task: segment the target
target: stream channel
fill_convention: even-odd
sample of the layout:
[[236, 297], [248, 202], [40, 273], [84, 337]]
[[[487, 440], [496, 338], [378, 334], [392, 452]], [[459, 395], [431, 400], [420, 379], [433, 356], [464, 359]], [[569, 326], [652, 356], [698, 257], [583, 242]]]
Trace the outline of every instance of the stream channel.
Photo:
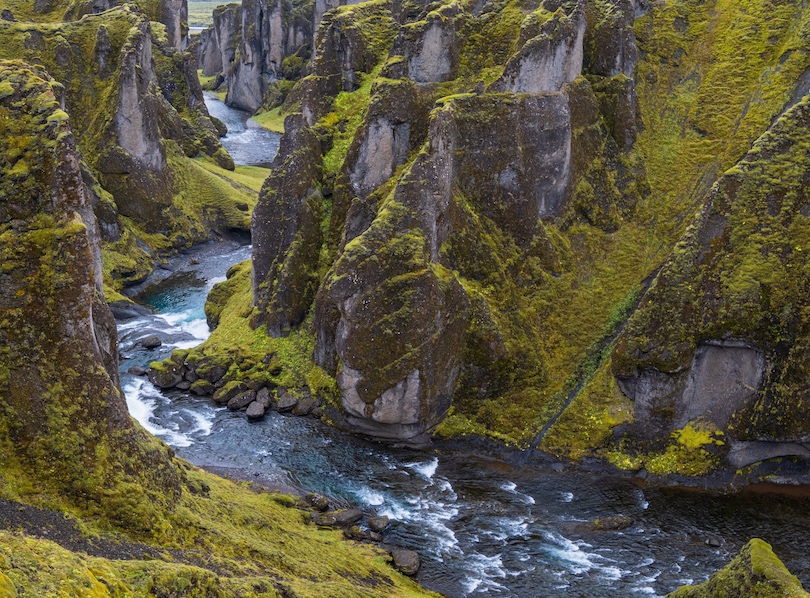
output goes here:
[[[177, 391], [165, 394], [141, 377], [128, 374], [127, 369], [166, 357], [173, 348], [190, 348], [208, 336], [203, 307], [208, 290], [223, 277], [229, 265], [250, 258], [250, 245], [211, 243], [178, 258], [169, 277], [136, 298], [155, 312], [119, 321], [122, 382], [130, 412], [145, 428], [172, 446], [179, 455], [200, 466], [230, 470], [261, 483], [326, 494], [338, 502], [390, 517], [394, 521], [385, 533], [386, 543], [419, 551], [423, 564], [417, 579], [424, 586], [451, 597], [487, 595], [525, 597], [663, 595], [681, 585], [700, 582], [726, 563], [752, 537], [764, 538], [805, 586], [810, 588], [810, 567], [806, 540], [810, 535], [810, 501], [785, 495], [741, 494], [724, 497], [682, 490], [641, 488], [629, 479], [556, 463], [520, 465], [455, 449], [415, 451], [371, 443], [337, 431], [314, 419], [283, 416], [272, 412], [260, 423], [248, 423], [243, 413], [232, 413], [208, 400]], [[208, 109], [231, 128], [224, 144], [239, 164], [268, 164], [278, 146], [278, 136], [244, 125], [248, 116], [207, 97]], [[598, 531], [590, 524], [595, 518], [619, 515], [630, 517], [634, 523], [622, 531]], [[138, 345], [138, 339], [156, 333], [164, 340], [161, 348], [147, 352]], [[719, 548], [706, 544], [710, 538], [719, 542]]]

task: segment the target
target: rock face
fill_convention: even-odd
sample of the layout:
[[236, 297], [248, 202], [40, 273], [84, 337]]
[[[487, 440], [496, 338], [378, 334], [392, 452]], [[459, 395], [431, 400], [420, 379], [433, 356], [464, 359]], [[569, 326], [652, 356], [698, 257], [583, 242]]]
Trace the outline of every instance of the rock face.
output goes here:
[[[805, 98], [787, 111], [757, 142], [737, 166], [728, 171], [708, 195], [702, 211], [656, 279], [619, 340], [613, 358], [613, 370], [624, 392], [636, 403], [636, 421], [631, 434], [643, 438], [659, 437], [692, 422], [705, 421], [723, 431], [735, 443], [730, 459], [738, 465], [758, 454], [764, 458], [805, 454], [805, 449], [795, 444], [809, 441], [806, 373], [808, 366], [806, 347], [808, 297], [805, 286], [808, 196], [803, 180], [810, 176], [804, 153], [810, 119], [810, 98]], [[791, 176], [776, 175], [790, 170]]]
[[[532, 18], [520, 29], [518, 51], [498, 54], [505, 73], [488, 88], [443, 97], [441, 85], [469, 75], [471, 57], [481, 54], [471, 21], [476, 17], [455, 3], [436, 10], [394, 12], [382, 4], [363, 4], [326, 13], [319, 31], [313, 71], [290, 96], [300, 102], [301, 115], [289, 116], [282, 146], [254, 214], [253, 284], [258, 314], [253, 323], [265, 325], [272, 336], [288, 335], [314, 308], [315, 362], [336, 378], [341, 397], [341, 426], [388, 441], [419, 443], [445, 418], [454, 396], [476, 386], [487, 396], [518, 369], [543, 370], [537, 353], [516, 348], [534, 334], [482, 295], [477, 285], [487, 280], [504, 291], [504, 302], [522, 275], [504, 272], [502, 248], [537, 257], [550, 270], [558, 257], [543, 222], [559, 218], [587, 221], [606, 230], [615, 229], [643, 190], [643, 169], [632, 172], [620, 158], [622, 151], [606, 128], [594, 87], [581, 76], [587, 28], [584, 3], [572, 2]], [[372, 84], [363, 114], [351, 125], [344, 121], [332, 131], [324, 125], [335, 110], [332, 101], [340, 92], [361, 93], [363, 80], [379, 65], [381, 76]], [[320, 214], [331, 208], [329, 230], [323, 236]], [[320, 249], [324, 242], [330, 257], [325, 276]], [[346, 148], [334, 167], [336, 138]]]
[[566, 83], [571, 83], [581, 73], [583, 60], [583, 46], [586, 24], [584, 10], [584, 1], [580, 1], [570, 16], [559, 10], [545, 23], [539, 29], [537, 35], [526, 42], [517, 54], [509, 60], [500, 79], [491, 86], [491, 91], [508, 91], [514, 93], [537, 93], [545, 91], [557, 91]]
[[[271, 100], [273, 87], [291, 83], [309, 70], [307, 64], [313, 56], [315, 47], [328, 56], [327, 60], [340, 59], [346, 80], [344, 87], [349, 90], [356, 88], [357, 79], [352, 72], [363, 67], [358, 62], [376, 62], [377, 57], [371, 58], [353, 50], [353, 42], [362, 32], [336, 27], [327, 28], [330, 39], [317, 41], [319, 27], [327, 11], [340, 6], [358, 4], [357, 0], [318, 0], [314, 3], [300, 0], [242, 0], [241, 5], [233, 4], [217, 7], [214, 11], [212, 27], [203, 32], [198, 52], [199, 61], [205, 76], [221, 74], [221, 80], [227, 88], [226, 105], [253, 112]], [[339, 22], [341, 17], [334, 15], [326, 18], [330, 22], [335, 17]], [[283, 100], [286, 91], [278, 96]]]
[[265, 183], [260, 194], [260, 200], [253, 214], [253, 280], [254, 296], [271, 335], [280, 336], [288, 334], [291, 328], [302, 321], [314, 296], [318, 281], [315, 277], [321, 242], [320, 218], [321, 200], [318, 184], [321, 168], [321, 148], [318, 140], [306, 126], [303, 117], [291, 116], [285, 121], [286, 132], [272, 167], [271, 175]]
[[[64, 108], [73, 118], [79, 147], [87, 162], [82, 175], [93, 197], [92, 203], [104, 238], [121, 257], [108, 261], [108, 275], [124, 284], [136, 282], [146, 276], [159, 251], [170, 251], [208, 238], [211, 228], [245, 228], [248, 220], [228, 198], [221, 197], [205, 210], [199, 207], [199, 194], [190, 190], [200, 176], [200, 168], [186, 158], [208, 155], [224, 168], [233, 168], [233, 162], [219, 143], [218, 133], [207, 114], [192, 55], [178, 50], [186, 42], [174, 40], [169, 46], [150, 22], [135, 6], [125, 6], [86, 16], [79, 21], [57, 24], [31, 24], [24, 29], [4, 29], [0, 57], [20, 57], [41, 62], [64, 86]], [[143, 233], [157, 233], [163, 237], [161, 244]]]
[[[149, 438], [130, 418], [118, 383], [115, 323], [104, 299], [101, 284], [100, 236], [67, 115], [59, 106], [62, 87], [40, 69], [4, 60], [0, 66], [0, 160], [4, 174], [0, 188], [4, 200], [0, 209], [0, 248], [4, 262], [0, 278], [0, 308], [5, 315], [0, 327], [0, 434], [5, 473], [18, 472], [14, 483], [61, 492], [83, 509], [102, 513], [121, 526], [147, 529], [151, 524], [148, 513], [140, 510], [151, 500], [164, 505], [178, 499], [181, 488], [166, 447]], [[26, 140], [22, 148], [16, 140]]]
[[798, 579], [792, 575], [774, 553], [770, 545], [763, 541], [755, 538], [748, 542], [727, 566], [716, 573], [707, 581], [699, 585], [682, 587], [668, 595], [669, 598], [711, 598], [725, 596], [748, 596], [755, 597], [786, 596], [800, 598], [808, 596]]
[[304, 47], [310, 45], [313, 37], [313, 4], [283, 0], [243, 0], [241, 8], [241, 37], [238, 47], [238, 58], [226, 74], [228, 89], [226, 104], [252, 112], [261, 105], [270, 83], [282, 77], [284, 59], [295, 54]]
[[240, 5], [235, 3], [218, 6], [213, 12], [213, 25], [201, 33], [199, 52], [199, 64], [204, 75], [210, 76], [222, 73], [228, 73], [235, 58], [237, 45], [241, 35], [240, 14]]

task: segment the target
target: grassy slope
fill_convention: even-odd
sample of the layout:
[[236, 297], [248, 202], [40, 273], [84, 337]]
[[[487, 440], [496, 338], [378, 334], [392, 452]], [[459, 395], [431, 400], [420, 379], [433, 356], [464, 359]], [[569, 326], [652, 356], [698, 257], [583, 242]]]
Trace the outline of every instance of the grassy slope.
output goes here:
[[[337, 596], [355, 597], [432, 595], [389, 568], [387, 553], [373, 547], [344, 541], [338, 531], [321, 529], [305, 522], [304, 513], [294, 508], [292, 498], [272, 493], [259, 492], [201, 471], [181, 461], [175, 461], [188, 478], [180, 502], [160, 519], [161, 530], [135, 538], [120, 535], [89, 520], [79, 522], [88, 535], [119, 542], [125, 547], [132, 539], [159, 550], [160, 558], [117, 560], [73, 552], [46, 540], [0, 531], [0, 570], [15, 586], [19, 596], [147, 596], [160, 595], [181, 597], [252, 596]], [[4, 595], [0, 576], [0, 596]]]
[[[554, 312], [556, 344], [568, 345], [573, 337], [575, 347], [552, 352], [551, 358], [561, 372], [570, 371], [571, 363], [565, 356], [577, 357], [589, 336], [585, 327], [598, 326], [609, 306], [662, 264], [693, 217], [713, 181], [739, 159], [789, 100], [793, 84], [810, 64], [802, 48], [810, 27], [810, 9], [795, 3], [773, 4], [765, 0], [700, 2], [692, 0], [680, 0], [656, 6], [635, 24], [638, 43], [645, 56], [637, 68], [636, 79], [644, 126], [637, 145], [644, 156], [652, 192], [632, 223], [627, 223], [615, 234], [598, 239], [598, 260], [586, 259], [578, 277], [584, 288], [568, 287], [563, 294], [566, 308]], [[616, 419], [613, 414], [627, 401], [604, 374], [582, 392], [544, 440], [543, 449], [575, 457], [603, 446]], [[594, 308], [603, 313], [593, 322]], [[739, 40], [746, 41], [742, 53]]]

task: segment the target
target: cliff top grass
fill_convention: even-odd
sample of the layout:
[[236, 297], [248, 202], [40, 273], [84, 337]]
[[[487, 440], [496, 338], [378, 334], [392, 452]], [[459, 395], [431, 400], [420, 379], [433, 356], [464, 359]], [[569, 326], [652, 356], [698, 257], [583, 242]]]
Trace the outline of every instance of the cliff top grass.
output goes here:
[[[372, 546], [345, 541], [339, 531], [321, 529], [307, 522], [305, 513], [294, 507], [294, 498], [279, 494], [253, 491], [244, 484], [224, 480], [178, 460], [174, 464], [185, 474], [186, 486], [173, 511], [161, 515], [162, 532], [150, 538], [131, 538], [87, 520], [78, 522], [91, 540], [95, 537], [99, 546], [113, 546], [108, 556], [90, 556], [63, 548], [50, 541], [8, 531], [0, 531], [0, 576], [0, 593], [12, 583], [19, 596], [69, 595], [94, 597], [171, 595], [177, 597], [285, 596], [320, 597], [433, 596], [410, 580], [392, 570], [387, 553]], [[143, 561], [136, 556], [140, 551], [149, 557]], [[131, 560], [119, 560], [128, 552]]]

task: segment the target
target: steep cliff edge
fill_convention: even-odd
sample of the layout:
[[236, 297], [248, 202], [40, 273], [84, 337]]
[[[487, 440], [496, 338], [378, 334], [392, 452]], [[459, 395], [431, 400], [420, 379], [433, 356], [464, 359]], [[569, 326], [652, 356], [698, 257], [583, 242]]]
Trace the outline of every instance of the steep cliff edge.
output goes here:
[[211, 231], [248, 230], [250, 206], [255, 202], [255, 193], [224, 182], [200, 166], [194, 159], [210, 160], [225, 168], [234, 169], [232, 160], [219, 143], [217, 131], [209, 119], [197, 77], [194, 57], [171, 46], [169, 32], [162, 24], [149, 20], [136, 5], [128, 5], [86, 16], [77, 21], [46, 24], [27, 22], [0, 22], [0, 57], [21, 58], [41, 64], [64, 86], [64, 108], [75, 120], [78, 146], [86, 162], [84, 177], [93, 197], [93, 203], [105, 243], [105, 274], [109, 285], [118, 289], [144, 278], [166, 254], [209, 238]]
[[[117, 348], [114, 323], [102, 291], [98, 228], [91, 208], [92, 194], [82, 177], [84, 169], [66, 112], [59, 105], [64, 89], [41, 69], [15, 61], [0, 61], [0, 165], [5, 173], [0, 183], [0, 312], [0, 509], [13, 511], [26, 525], [0, 531], [0, 593], [4, 596], [85, 595], [100, 596], [322, 596], [324, 589], [344, 596], [431, 596], [386, 565], [387, 553], [373, 547], [348, 544], [337, 531], [325, 531], [307, 523], [292, 497], [256, 492], [201, 471], [174, 457], [172, 449], [147, 434], [130, 418], [117, 379]], [[26, 515], [41, 524], [27, 527]], [[23, 502], [59, 512], [25, 507]]]
[[[802, 4], [750, 0], [740, 9], [725, 3], [682, 0], [664, 3], [583, 1], [579, 2], [447, 2], [423, 7], [375, 1], [337, 8], [323, 15], [310, 72], [290, 92], [283, 108], [289, 129], [254, 214], [253, 311], [244, 303], [247, 269], [228, 283], [240, 301], [216, 301], [229, 327], [191, 357], [211, 359], [251, 323], [251, 346], [236, 340], [222, 385], [296, 386], [324, 394], [329, 417], [339, 425], [384, 440], [422, 442], [430, 432], [483, 434], [575, 458], [597, 454], [620, 466], [658, 473], [704, 474], [722, 464], [733, 468], [780, 455], [807, 457], [804, 434], [793, 424], [780, 434], [765, 430], [802, 420], [801, 361], [801, 289], [759, 280], [765, 271], [801, 279], [801, 204], [781, 220], [785, 165], [763, 161], [754, 185], [764, 189], [751, 206], [771, 205], [768, 218], [745, 233], [764, 238], [757, 251], [727, 244], [728, 223], [707, 215], [679, 242], [717, 180], [754, 146], [752, 154], [726, 176], [710, 202], [748, 176], [760, 144], [802, 146], [784, 122], [795, 117], [808, 90], [806, 42], [810, 13]], [[741, 307], [721, 325], [718, 313], [742, 301], [703, 285], [705, 274], [693, 255], [726, 261], [712, 277], [724, 279], [741, 263], [740, 280], [723, 283], [735, 293], [755, 293], [743, 302], [766, 301], [757, 313]], [[674, 268], [685, 270], [677, 291], [661, 296]], [[803, 180], [796, 158], [790, 180]], [[742, 34], [747, 41], [742, 55], [736, 41]], [[733, 379], [717, 389], [716, 377]], [[708, 408], [720, 419], [700, 417]], [[770, 249], [774, 233], [780, 249]]]
[[808, 441], [806, 401], [807, 394], [808, 272], [806, 248], [810, 240], [810, 206], [805, 183], [810, 174], [807, 156], [810, 99], [806, 97], [782, 116], [735, 167], [726, 172], [708, 195], [703, 210], [678, 245], [619, 338], [611, 365], [622, 389], [634, 402], [634, 423], [627, 431], [632, 437], [647, 440], [658, 439], [687, 426], [704, 427], [723, 434], [731, 450], [728, 458], [738, 469], [766, 458], [810, 455], [803, 443]]
[[3, 447], [3, 495], [24, 496], [48, 487], [50, 496], [85, 513], [97, 513], [117, 524], [148, 530], [151, 510], [169, 507], [180, 495], [180, 478], [171, 463], [170, 452], [131, 421], [118, 383], [115, 323], [104, 299], [100, 281], [102, 268], [97, 225], [91, 207], [91, 194], [82, 179], [81, 164], [68, 120], [56, 97], [63, 89], [46, 74], [17, 63], [3, 62], [0, 71], [0, 161], [3, 165], [1, 234], [3, 260], [0, 306], [4, 315], [0, 327], [2, 339], [0, 443]]

